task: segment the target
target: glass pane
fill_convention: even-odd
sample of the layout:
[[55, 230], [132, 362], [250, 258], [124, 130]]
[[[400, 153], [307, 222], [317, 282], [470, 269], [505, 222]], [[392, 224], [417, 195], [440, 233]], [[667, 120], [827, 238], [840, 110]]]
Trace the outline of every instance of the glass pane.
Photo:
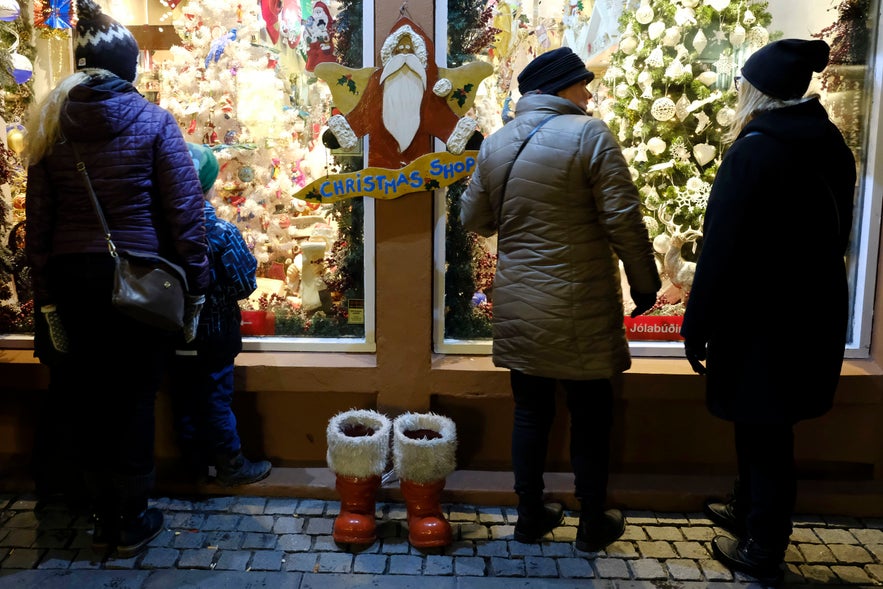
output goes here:
[[[588, 109], [608, 124], [621, 144], [640, 193], [663, 284], [655, 308], [635, 320], [625, 316], [627, 333], [634, 351], [665, 355], [680, 354], [678, 331], [699, 250], [705, 206], [717, 168], [728, 146], [722, 137], [733, 117], [736, 94], [734, 80], [747, 57], [767, 41], [785, 37], [823, 37], [832, 47], [830, 65], [812, 84], [855, 153], [857, 162], [864, 171], [871, 91], [869, 66], [874, 49], [878, 0], [781, 0], [755, 1], [643, 0], [631, 2], [546, 0], [488, 3], [493, 15], [485, 21], [481, 9], [448, 1], [449, 54], [453, 57], [466, 42], [455, 44], [464, 22], [475, 22], [475, 38], [496, 27], [492, 45], [469, 57], [493, 62], [495, 77], [484, 81], [476, 109], [482, 133], [489, 134], [507, 122], [517, 107], [517, 74], [537, 55], [564, 45], [570, 46], [597, 75], [590, 87], [595, 97]], [[482, 278], [492, 271], [495, 243], [464, 232], [456, 219], [460, 191], [449, 189], [446, 201], [445, 273], [443, 338], [435, 340], [438, 351], [458, 352], [457, 341], [483, 337], [471, 326], [492, 316], [492, 284]], [[857, 219], [850, 259], [852, 290], [864, 289], [868, 278], [856, 260], [867, 246], [867, 229]], [[626, 281], [623, 277], [624, 316], [632, 309]], [[758, 217], [758, 231], [775, 231], [774, 222]], [[743, 293], [734, 293], [734, 310], [747, 306]], [[862, 208], [862, 189], [857, 187], [857, 216]]]

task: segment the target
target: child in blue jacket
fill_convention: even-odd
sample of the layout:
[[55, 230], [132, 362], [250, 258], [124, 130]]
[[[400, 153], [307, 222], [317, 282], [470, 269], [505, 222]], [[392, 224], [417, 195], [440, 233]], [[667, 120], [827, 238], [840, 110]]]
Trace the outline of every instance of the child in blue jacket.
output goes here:
[[272, 469], [269, 461], [252, 462], [243, 456], [235, 416], [231, 407], [234, 390], [234, 359], [242, 349], [240, 326], [241, 314], [238, 301], [246, 298], [257, 288], [255, 275], [258, 264], [236, 225], [218, 218], [210, 201], [219, 171], [219, 164], [212, 150], [202, 145], [187, 143], [205, 196], [205, 217], [211, 275], [211, 281], [198, 322], [195, 339], [188, 344], [180, 343], [172, 363], [170, 387], [176, 434], [185, 459], [201, 479], [207, 475], [209, 466], [215, 466], [217, 483], [228, 486], [254, 483], [267, 477]]

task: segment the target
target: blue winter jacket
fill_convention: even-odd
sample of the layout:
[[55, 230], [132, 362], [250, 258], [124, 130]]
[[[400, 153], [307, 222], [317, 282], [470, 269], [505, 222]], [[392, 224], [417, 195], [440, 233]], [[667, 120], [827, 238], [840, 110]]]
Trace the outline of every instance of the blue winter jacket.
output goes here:
[[180, 128], [170, 113], [145, 98], [129, 83], [113, 76], [95, 76], [71, 90], [60, 114], [60, 128], [67, 142], [60, 140], [43, 158], [28, 168], [26, 209], [28, 259], [31, 266], [36, 302], [51, 301], [47, 268], [51, 257], [67, 254], [108, 252], [105, 238], [81, 177], [75, 167], [75, 159], [70, 142], [74, 142], [84, 163], [118, 249], [158, 253], [178, 263], [186, 270], [190, 293], [205, 293], [209, 283], [203, 211], [204, 196]]

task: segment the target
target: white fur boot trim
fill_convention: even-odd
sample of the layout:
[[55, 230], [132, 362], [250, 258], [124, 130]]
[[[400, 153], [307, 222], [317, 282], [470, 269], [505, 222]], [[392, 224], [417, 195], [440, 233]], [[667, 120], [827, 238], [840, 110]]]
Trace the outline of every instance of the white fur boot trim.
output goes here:
[[[328, 448], [326, 457], [329, 469], [340, 476], [363, 478], [382, 475], [387, 466], [390, 447], [391, 420], [382, 414], [372, 410], [357, 410], [353, 409], [336, 415], [330, 419], [326, 431]], [[352, 435], [352, 430], [367, 430], [366, 435]]]
[[462, 117], [458, 122], [455, 128], [446, 142], [446, 147], [449, 152], [456, 155], [461, 154], [464, 150], [467, 143], [477, 128], [477, 121], [470, 117]]
[[[396, 418], [393, 423], [393, 447], [395, 471], [400, 479], [422, 484], [433, 482], [446, 478], [456, 467], [456, 449], [457, 445], [456, 426], [450, 418], [432, 413], [406, 413]], [[430, 436], [414, 439], [405, 432], [419, 432], [419, 430], [430, 430], [441, 437]]]

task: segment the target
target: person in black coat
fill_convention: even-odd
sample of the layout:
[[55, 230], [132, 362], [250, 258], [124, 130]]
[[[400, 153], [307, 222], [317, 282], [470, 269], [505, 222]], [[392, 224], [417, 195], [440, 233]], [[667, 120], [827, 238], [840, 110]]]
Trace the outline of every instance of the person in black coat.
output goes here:
[[272, 468], [268, 460], [252, 462], [243, 455], [235, 415], [231, 407], [234, 393], [234, 359], [242, 349], [240, 300], [249, 297], [257, 287], [256, 276], [257, 262], [237, 227], [228, 221], [218, 218], [210, 201], [219, 172], [219, 164], [212, 150], [204, 145], [187, 143], [205, 196], [204, 210], [211, 276], [205, 302], [197, 323], [195, 339], [187, 344], [182, 340], [177, 348], [171, 365], [170, 388], [175, 430], [181, 451], [192, 473], [200, 480], [207, 476], [209, 465], [216, 468], [215, 481], [225, 486], [249, 484], [267, 478]]
[[[682, 326], [686, 356], [695, 372], [706, 375], [706, 401], [711, 414], [734, 423], [738, 473], [735, 496], [727, 502], [709, 500], [705, 510], [712, 520], [738, 537], [718, 536], [711, 541], [715, 557], [730, 568], [744, 572], [770, 584], [782, 581], [782, 564], [792, 529], [792, 517], [796, 499], [793, 424], [823, 415], [831, 409], [843, 359], [849, 317], [847, 275], [844, 259], [852, 226], [856, 171], [854, 156], [815, 94], [805, 96], [813, 73], [822, 71], [828, 62], [829, 46], [822, 40], [784, 39], [761, 48], [747, 60], [736, 80], [739, 94], [734, 123], [729, 136], [736, 139], [724, 157], [713, 185], [704, 222], [702, 247]], [[759, 295], [746, 301], [746, 289]]]

